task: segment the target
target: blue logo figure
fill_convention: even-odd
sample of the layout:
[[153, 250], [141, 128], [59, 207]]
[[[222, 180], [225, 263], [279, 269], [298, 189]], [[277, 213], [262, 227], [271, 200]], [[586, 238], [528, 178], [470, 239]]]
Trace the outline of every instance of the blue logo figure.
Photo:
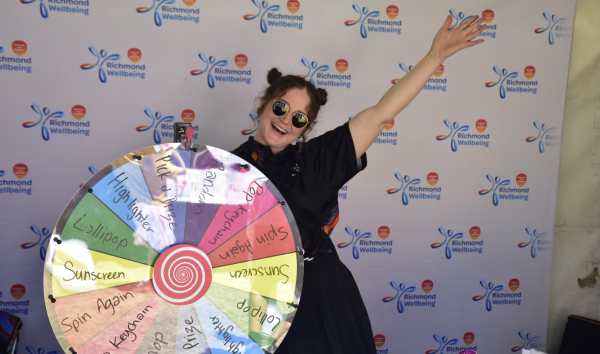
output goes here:
[[252, 20], [256, 18], [260, 18], [260, 28], [263, 33], [267, 33], [268, 28], [267, 27], [267, 23], [264, 18], [264, 15], [271, 11], [274, 12], [281, 10], [279, 5], [273, 5], [269, 7], [269, 3], [266, 1], [261, 2], [257, 0], [252, 0], [252, 3], [259, 8], [259, 12], [256, 14], [249, 14], [242, 16], [246, 20]]
[[533, 126], [540, 131], [537, 137], [528, 137], [526, 138], [526, 142], [530, 143], [539, 139], [539, 149], [540, 153], [544, 153], [545, 151], [544, 137], [548, 134], [549, 134], [555, 131], [555, 127], [547, 128], [546, 124], [544, 124], [540, 125], [538, 121], [534, 121]]
[[496, 64], [493, 68], [494, 72], [496, 72], [499, 76], [499, 78], [497, 82], [488, 82], [484, 85], [487, 87], [493, 87], [499, 84], [500, 86], [500, 96], [503, 100], [506, 96], [506, 91], [504, 86], [504, 82], [506, 79], [519, 77], [517, 72], [508, 73], [507, 69], [506, 68], [501, 70]]
[[104, 49], [99, 52], [97, 50], [94, 46], [89, 46], [89, 50], [92, 54], [96, 56], [97, 60], [95, 64], [83, 64], [79, 67], [84, 70], [88, 70], [98, 66], [99, 70], [99, 78], [102, 83], [106, 83], [107, 77], [103, 66], [107, 60], [115, 61], [120, 59], [120, 55], [118, 54], [107, 55], [107, 53]]
[[449, 340], [446, 336], [441, 337], [437, 334], [434, 334], [433, 337], [436, 342], [440, 344], [437, 350], [430, 350], [426, 351], [426, 354], [444, 354], [444, 349], [448, 346], [452, 345], [456, 345], [459, 341], [456, 339]]
[[[92, 175], [96, 174], [98, 172], [96, 168], [92, 165], [91, 164], [88, 168], [88, 169]], [[79, 187], [81, 188], [84, 184], [82, 182]]]
[[498, 175], [495, 180], [491, 174], [487, 174], [486, 177], [492, 184], [492, 188], [488, 190], [486, 189], [478, 191], [479, 195], [485, 195], [491, 192], [493, 193], [493, 205], [497, 207], [499, 200], [496, 190], [501, 186], [506, 186], [510, 185], [510, 180], [507, 180], [501, 181], [501, 179]]
[[344, 248], [349, 246], [352, 245], [353, 249], [353, 251], [352, 251], [354, 259], [359, 259], [359, 251], [356, 245], [357, 242], [361, 239], [366, 239], [371, 238], [372, 234], [369, 232], [362, 234], [361, 235], [361, 230], [357, 229], [353, 232], [351, 228], [347, 226], [345, 229], [346, 231], [352, 238], [351, 242], [344, 242], [337, 244], [338, 248]]
[[489, 297], [493, 292], [501, 291], [503, 290], [503, 286], [501, 285], [494, 287], [494, 283], [490, 282], [488, 285], [484, 280], [480, 280], [480, 284], [486, 291], [484, 295], [479, 295], [472, 297], [473, 301], [479, 301], [485, 298], [486, 300], [486, 307], [487, 311], [492, 311], [492, 303]]
[[537, 342], [541, 336], [537, 336], [533, 337], [530, 333], [525, 334], [523, 331], [519, 331], [519, 337], [524, 340], [524, 342], [522, 346], [516, 346], [512, 348], [511, 347], [511, 352], [518, 352], [522, 350], [523, 349], [530, 349], [533, 347], [538, 347], [532, 342]]
[[457, 150], [457, 144], [455, 138], [455, 136], [458, 132], [463, 131], [469, 131], [469, 126], [467, 125], [460, 127], [458, 122], [454, 122], [453, 125], [448, 119], [444, 119], [444, 123], [449, 129], [450, 127], [450, 131], [449, 135], [440, 135], [436, 137], [436, 140], [441, 141], [442, 141], [450, 137], [451, 139], [451, 150], [454, 152], [458, 151]]
[[[407, 73], [411, 71], [413, 67], [411, 64], [411, 66], [407, 66], [404, 62], [400, 62], [399, 67], [400, 65], [401, 70]], [[394, 79], [390, 82], [393, 84], [394, 84], [401, 79]]]
[[[256, 132], [258, 128], [258, 126], [257, 126], [253, 129], [246, 129], [241, 131], [242, 135], [250, 135]], [[249, 115], [250, 118], [255, 125], [256, 125], [256, 119], [258, 118], [258, 114], [255, 112], [251, 111]]]
[[443, 243], [435, 243], [431, 244], [431, 248], [435, 249], [441, 247], [445, 245], [445, 254], [447, 259], [451, 259], [452, 256], [450, 246], [450, 242], [454, 239], [460, 239], [463, 237], [463, 233], [458, 233], [454, 234], [452, 230], [449, 229], [447, 232], [444, 228], [440, 227], [438, 230], [445, 238], [445, 239]]
[[153, 0], [153, 2], [152, 7], [139, 7], [135, 10], [139, 13], [145, 13], [154, 10], [154, 18], [156, 26], [160, 27], [162, 25], [162, 21], [159, 12], [159, 7], [164, 4], [167, 5], [175, 3], [175, 0]]
[[356, 21], [353, 20], [345, 21], [345, 26], [352, 26], [360, 23], [360, 31], [362, 38], [367, 38], [367, 29], [364, 24], [364, 21], [370, 17], [374, 18], [379, 17], [380, 13], [381, 12], [377, 11], [369, 12], [368, 7], [363, 7], [361, 10], [358, 4], [354, 3], [352, 6], [355, 12], [357, 12], [360, 16], [358, 20]]
[[[29, 344], [26, 348], [27, 352], [30, 354], [45, 354], [45, 349], [44, 348], [40, 348], [36, 351], [34, 347], [30, 345]], [[58, 354], [58, 351], [51, 351], [47, 353], [46, 354]]]
[[4, 48], [2, 47], [0, 47], [0, 53], [3, 53], [4, 52]]
[[395, 178], [401, 182], [402, 183], [400, 187], [401, 188], [392, 188], [387, 190], [388, 195], [389, 194], [394, 194], [401, 191], [402, 193], [402, 201], [404, 205], [408, 205], [409, 201], [409, 198], [406, 192], [406, 188], [411, 185], [417, 185], [421, 183], [420, 179], [409, 180], [411, 178], [407, 175], [403, 177], [397, 172], [395, 174]]
[[454, 24], [448, 29], [450, 30], [457, 27], [461, 25], [474, 16], [466, 16], [465, 18], [465, 14], [462, 12], [457, 13], [452, 7], [449, 11], [451, 16], [455, 21]]
[[152, 126], [140, 126], [136, 127], [136, 131], [141, 132], [148, 130], [153, 127], [154, 131], [154, 140], [156, 144], [161, 144], [161, 139], [160, 134], [157, 129], [157, 128], [161, 123], [165, 123], [172, 122], [175, 120], [174, 116], [170, 116], [162, 117], [162, 114], [159, 112], [154, 113], [150, 110], [146, 108], [144, 112], [148, 117], [152, 119]]
[[554, 32], [553, 31], [557, 25], [566, 22], [566, 18], [563, 18], [557, 19], [557, 17], [554, 13], [551, 17], [550, 14], [546, 11], [544, 11], [543, 14], [544, 18], [548, 21], [548, 26], [545, 28], [538, 28], [533, 31], [537, 34], [547, 31], [549, 32], [548, 37], [549, 44], [552, 45], [554, 44], [555, 40]]
[[525, 230], [529, 236], [530, 234], [530, 241], [528, 242], [522, 242], [518, 244], [519, 249], [520, 248], [524, 248], [530, 245], [531, 245], [531, 254], [532, 258], [536, 258], [537, 256], [537, 251], [535, 245], [536, 241], [540, 238], [544, 238], [547, 233], [538, 233], [537, 229], [532, 231], [528, 226]]
[[40, 119], [36, 122], [30, 121], [22, 123], [22, 127], [29, 128], [34, 127], [41, 124], [41, 133], [44, 141], [48, 141], [50, 138], [49, 132], [45, 124], [47, 120], [52, 118], [57, 119], [64, 117], [64, 113], [60, 111], [52, 113], [49, 108], [45, 107], [44, 106], [43, 110], [35, 103], [31, 105], [32, 110], [40, 115]]
[[5, 171], [4, 170], [0, 170], [0, 177], [4, 177], [5, 175]]
[[42, 261], [45, 261], [47, 250], [47, 246], [49, 242], [51, 235], [49, 228], [44, 228], [43, 227], [41, 231], [34, 223], [30, 227], [31, 231], [38, 236], [38, 241], [34, 243], [30, 242], [23, 243], [21, 246], [22, 249], [28, 249], [40, 245], [40, 257]]
[[305, 75], [296, 75], [298, 76], [308, 80], [314, 85], [312, 86], [318, 87], [313, 79], [313, 77], [317, 72], [322, 71], [324, 72], [329, 70], [329, 66], [327, 65], [318, 66], [318, 63], [315, 61], [309, 62], [306, 58], [302, 58], [301, 61], [303, 65], [309, 69], [308, 73]]
[[407, 73], [408, 73], [412, 70], [413, 66], [412, 65], [408, 66], [403, 62], [400, 62], [399, 67], [400, 65], [401, 70], [402, 70]]
[[395, 296], [391, 297], [385, 297], [381, 300], [384, 302], [389, 302], [395, 300], [393, 299], [397, 299], [397, 309], [399, 313], [403, 313], [404, 311], [404, 307], [402, 303], [401, 298], [404, 293], [410, 293], [415, 292], [416, 288], [413, 286], [407, 288], [404, 283], [400, 283], [399, 287], [398, 285], [395, 281], [391, 281], [390, 284], [397, 292]]
[[194, 76], [200, 75], [206, 72], [207, 74], [207, 80], [209, 88], [215, 88], [215, 81], [213, 76], [211, 72], [215, 66], [227, 66], [228, 64], [227, 60], [222, 60], [218, 61], [212, 56], [207, 58], [204, 53], [200, 52], [198, 55], [201, 60], [206, 64], [206, 68], [203, 70], [193, 70], [189, 73]]
[[48, 18], [48, 10], [44, 2], [44, 0], [20, 0], [22, 4], [28, 4], [38, 1], [40, 2], [40, 12], [42, 17], [44, 18]]

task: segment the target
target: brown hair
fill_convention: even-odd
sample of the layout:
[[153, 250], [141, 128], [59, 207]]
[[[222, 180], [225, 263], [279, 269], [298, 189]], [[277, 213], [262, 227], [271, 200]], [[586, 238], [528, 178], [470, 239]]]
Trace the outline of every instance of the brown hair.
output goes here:
[[321, 88], [315, 88], [311, 82], [297, 76], [291, 75], [283, 76], [281, 72], [276, 68], [272, 68], [267, 75], [267, 79], [269, 86], [265, 91], [261, 98], [261, 102], [257, 110], [258, 116], [258, 120], [263, 112], [267, 103], [276, 98], [282, 97], [289, 89], [298, 89], [305, 90], [310, 100], [310, 104], [308, 109], [307, 116], [309, 123], [303, 131], [301, 135], [301, 141], [305, 143], [307, 134], [311, 131], [316, 123], [320, 106], [324, 105], [327, 101], [327, 92]]

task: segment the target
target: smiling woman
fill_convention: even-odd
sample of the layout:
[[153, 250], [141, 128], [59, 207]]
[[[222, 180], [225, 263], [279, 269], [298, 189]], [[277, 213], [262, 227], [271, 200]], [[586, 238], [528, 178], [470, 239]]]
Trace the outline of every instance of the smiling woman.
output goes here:
[[328, 101], [326, 91], [299, 77], [291, 75], [284, 76], [276, 69], [271, 69], [267, 78], [269, 85], [261, 99], [257, 110], [259, 122], [256, 135], [232, 152], [250, 162], [271, 180], [289, 204], [301, 235], [305, 259], [302, 299], [292, 326], [277, 351], [278, 354], [295, 353], [327, 354], [338, 353], [377, 353], [369, 317], [352, 274], [339, 259], [334, 245], [329, 236], [339, 220], [338, 192], [349, 180], [367, 166], [366, 151], [392, 119], [411, 102], [446, 58], [459, 50], [483, 42], [483, 40], [472, 40], [487, 27], [476, 16], [449, 31], [452, 17], [448, 16], [434, 39], [431, 49], [425, 58], [390, 88], [377, 104], [360, 112], [350, 121], [309, 141], [304, 137], [316, 124], [319, 108]]
[[[315, 88], [310, 82], [295, 76], [284, 76], [275, 68], [267, 74], [270, 85], [261, 99], [258, 110], [259, 124], [256, 135], [233, 152], [251, 163], [260, 170], [273, 182], [289, 204], [299, 228], [306, 257], [302, 300], [292, 326], [276, 353], [305, 353], [311, 351], [317, 353], [375, 353], [372, 331], [367, 313], [355, 283], [349, 271], [340, 261], [329, 236], [338, 221], [337, 191], [351, 178], [366, 166], [366, 156], [357, 159], [348, 123], [306, 143], [305, 136], [315, 125], [320, 106], [328, 101], [326, 90]], [[351, 328], [344, 328], [349, 322], [353, 324]], [[300, 142], [292, 145], [300, 137]]]
[[327, 92], [322, 88], [317, 89], [309, 82], [299, 77], [290, 75], [284, 76], [276, 69], [272, 69], [268, 74], [267, 79], [270, 85], [265, 92], [257, 109], [259, 125], [255, 138], [257, 142], [270, 147], [274, 153], [278, 153], [297, 139], [306, 140], [306, 136], [312, 129], [317, 119], [319, 107], [327, 102]]

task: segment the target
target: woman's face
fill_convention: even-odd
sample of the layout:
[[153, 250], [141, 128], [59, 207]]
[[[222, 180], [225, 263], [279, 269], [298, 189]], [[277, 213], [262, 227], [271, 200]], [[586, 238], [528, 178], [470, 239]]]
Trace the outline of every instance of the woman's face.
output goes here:
[[[255, 136], [255, 140], [264, 145], [271, 147], [273, 153], [276, 154], [283, 150], [288, 145], [296, 140], [302, 133], [305, 128], [299, 129], [292, 125], [292, 114], [295, 112], [300, 112], [308, 116], [307, 112], [310, 105], [310, 99], [305, 90], [301, 89], [289, 89], [282, 97], [276, 98], [268, 102], [264, 106], [264, 110], [260, 117], [259, 125]], [[273, 113], [272, 107], [275, 100], [280, 100], [286, 102], [290, 108], [288, 112], [282, 116], [278, 116]]]

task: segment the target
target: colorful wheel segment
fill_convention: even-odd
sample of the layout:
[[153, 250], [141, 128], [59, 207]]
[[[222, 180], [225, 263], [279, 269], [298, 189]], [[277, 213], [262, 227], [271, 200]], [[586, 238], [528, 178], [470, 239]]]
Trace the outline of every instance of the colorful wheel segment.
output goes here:
[[302, 289], [303, 269], [300, 237], [292, 213], [276, 188], [265, 176], [247, 162], [225, 151], [213, 147], [192, 144], [187, 151], [182, 144], [164, 144], [143, 149], [124, 156], [107, 166], [86, 182], [69, 203], [58, 221], [47, 254], [44, 272], [44, 287], [46, 306], [55, 335], [66, 353], [93, 354], [102, 353], [169, 354], [198, 353], [274, 353], [293, 322]]

